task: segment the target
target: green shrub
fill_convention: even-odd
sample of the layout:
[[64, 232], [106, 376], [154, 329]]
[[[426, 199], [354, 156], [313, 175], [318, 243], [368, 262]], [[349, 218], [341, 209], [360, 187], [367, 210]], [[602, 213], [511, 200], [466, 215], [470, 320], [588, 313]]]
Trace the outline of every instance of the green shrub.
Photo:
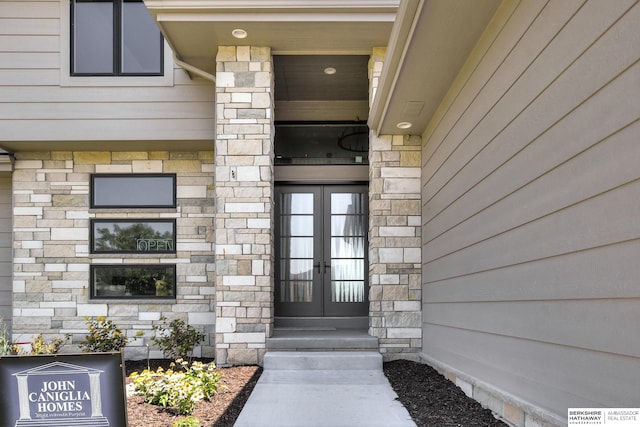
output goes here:
[[176, 358], [187, 359], [191, 360], [192, 351], [195, 346], [204, 340], [205, 335], [192, 326], [187, 324], [182, 319], [175, 319], [167, 324], [167, 318], [163, 316], [159, 318], [163, 324], [157, 324], [152, 327], [156, 335], [150, 339], [163, 351], [164, 356], [172, 359]]
[[174, 371], [176, 364], [172, 363], [170, 368], [165, 371], [161, 367], [154, 371], [148, 369], [140, 373], [134, 372], [128, 377], [132, 380], [136, 392], [142, 395], [147, 403], [162, 406], [182, 415], [190, 415], [193, 411], [197, 402], [203, 399], [208, 401], [218, 390], [221, 373], [215, 370], [215, 363], [206, 364], [196, 361], [191, 364], [181, 359], [177, 359], [178, 368]]
[[201, 427], [201, 425], [198, 419], [190, 416], [179, 420], [177, 420], [172, 423], [172, 427]]
[[119, 351], [126, 346], [128, 340], [122, 332], [112, 321], [108, 320], [103, 316], [99, 316], [94, 319], [85, 316], [85, 321], [88, 326], [89, 333], [79, 345], [84, 352], [102, 352]]

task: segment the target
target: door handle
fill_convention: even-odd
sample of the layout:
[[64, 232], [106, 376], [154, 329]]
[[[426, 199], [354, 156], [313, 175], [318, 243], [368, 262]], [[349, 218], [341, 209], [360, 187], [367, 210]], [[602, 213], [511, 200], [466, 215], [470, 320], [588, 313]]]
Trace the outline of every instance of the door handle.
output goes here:
[[321, 272], [322, 274], [326, 273], [327, 269], [330, 269], [331, 267], [330, 263], [324, 262], [322, 265], [322, 272], [321, 269], [321, 264], [322, 263], [318, 262], [312, 266], [317, 269], [319, 275]]
[[325, 260], [324, 265], [323, 273], [326, 273], [327, 269], [330, 269], [331, 267], [330, 263], [327, 263]]

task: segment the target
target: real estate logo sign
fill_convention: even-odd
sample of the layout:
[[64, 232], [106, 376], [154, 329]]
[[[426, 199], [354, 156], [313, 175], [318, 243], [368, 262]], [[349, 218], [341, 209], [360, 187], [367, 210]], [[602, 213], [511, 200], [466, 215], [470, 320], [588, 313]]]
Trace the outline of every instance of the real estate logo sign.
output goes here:
[[101, 353], [99, 354], [39, 356], [13, 356], [0, 358], [0, 385], [4, 391], [0, 397], [0, 425], [14, 427], [35, 426], [39, 427], [50, 426], [70, 427], [75, 426], [126, 426], [126, 402], [124, 388], [124, 377], [122, 357], [121, 353]]

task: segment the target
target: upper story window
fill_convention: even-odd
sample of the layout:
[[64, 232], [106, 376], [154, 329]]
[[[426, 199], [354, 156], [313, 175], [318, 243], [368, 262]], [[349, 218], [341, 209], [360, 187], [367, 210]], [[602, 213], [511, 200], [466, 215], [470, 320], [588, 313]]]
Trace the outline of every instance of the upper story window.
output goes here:
[[78, 76], [154, 76], [163, 75], [163, 40], [155, 21], [149, 13], [142, 0], [71, 0], [71, 75]]

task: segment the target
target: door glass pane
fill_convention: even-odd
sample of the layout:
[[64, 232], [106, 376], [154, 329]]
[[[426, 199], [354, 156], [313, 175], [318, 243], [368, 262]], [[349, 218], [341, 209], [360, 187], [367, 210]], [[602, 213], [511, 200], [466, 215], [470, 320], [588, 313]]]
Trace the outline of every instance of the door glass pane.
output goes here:
[[281, 260], [281, 279], [285, 281], [313, 280], [313, 265], [312, 260], [295, 259]]
[[364, 237], [331, 237], [331, 256], [333, 260], [346, 258], [351, 259], [353, 258], [364, 259]]
[[333, 302], [364, 302], [364, 281], [332, 281], [331, 296]]
[[297, 303], [304, 302], [308, 303], [312, 302], [312, 297], [313, 281], [280, 281], [280, 302], [288, 302]]
[[360, 215], [332, 215], [331, 220], [331, 236], [363, 236], [365, 228], [363, 222], [364, 218]]
[[84, 74], [110, 74], [114, 73], [113, 58], [113, 4], [109, 2], [86, 2], [76, 1], [74, 5], [73, 32], [73, 73]]
[[331, 214], [350, 214], [363, 215], [363, 208], [364, 194], [360, 193], [331, 193]]
[[332, 302], [362, 302], [366, 299], [364, 295], [365, 287], [365, 242], [364, 193], [332, 193], [331, 198], [331, 293]]
[[313, 193], [286, 193], [281, 195], [280, 216], [280, 242], [279, 286], [280, 302], [313, 302], [313, 284], [314, 240]]
[[280, 255], [283, 259], [292, 258], [302, 258], [313, 259], [313, 245], [314, 243], [313, 238], [301, 237], [281, 237], [280, 242]]
[[364, 280], [364, 259], [349, 259], [337, 260], [333, 259], [331, 265], [331, 277], [332, 281], [337, 280], [337, 281], [354, 280]]
[[290, 214], [313, 214], [313, 193], [288, 193], [282, 194], [281, 201], [281, 212], [283, 215]]
[[309, 215], [298, 215], [294, 216], [282, 216], [280, 225], [281, 235], [286, 236], [313, 236], [313, 216]]
[[159, 30], [155, 21], [149, 13], [142, 1], [134, 2], [123, 2], [122, 7], [122, 42], [121, 49], [122, 73], [131, 74], [158, 74], [162, 72], [162, 64], [161, 57], [162, 41]]

